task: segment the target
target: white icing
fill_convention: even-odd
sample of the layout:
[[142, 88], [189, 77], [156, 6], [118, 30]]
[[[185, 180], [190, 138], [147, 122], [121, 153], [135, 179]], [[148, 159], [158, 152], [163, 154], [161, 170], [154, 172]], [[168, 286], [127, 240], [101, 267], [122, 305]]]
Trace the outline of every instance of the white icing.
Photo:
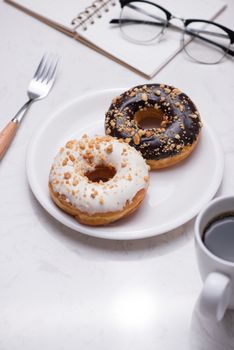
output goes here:
[[[49, 180], [54, 192], [65, 195], [67, 201], [83, 212], [90, 213], [98, 213], [122, 210], [128, 200], [130, 203], [138, 191], [148, 187], [148, 167], [141, 154], [132, 147], [113, 138], [109, 137], [100, 137], [96, 136], [93, 140], [85, 136], [79, 141], [74, 140], [68, 144], [69, 148], [67, 147], [62, 148], [55, 158], [53, 165], [50, 172]], [[115, 176], [106, 182], [91, 182], [84, 174], [88, 171], [93, 171], [97, 165], [111, 165], [117, 170]], [[91, 163], [83, 157], [87, 155], [87, 149], [93, 158]], [[110, 153], [106, 150], [108, 146], [113, 148]], [[90, 141], [94, 148], [89, 149]], [[70, 178], [65, 180], [67, 173]], [[65, 164], [67, 159], [67, 165], [63, 165], [65, 159]], [[71, 161], [68, 157], [72, 157]]]

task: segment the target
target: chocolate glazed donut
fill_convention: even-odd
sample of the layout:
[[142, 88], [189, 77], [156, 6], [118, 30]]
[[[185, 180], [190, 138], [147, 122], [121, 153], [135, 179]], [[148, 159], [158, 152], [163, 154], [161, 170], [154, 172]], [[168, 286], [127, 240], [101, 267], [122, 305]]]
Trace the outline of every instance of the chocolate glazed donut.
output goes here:
[[[199, 137], [202, 125], [199, 114], [196, 107], [189, 97], [178, 89], [164, 84], [149, 84], [147, 85], [134, 87], [120, 95], [114, 98], [105, 118], [105, 130], [106, 134], [123, 139], [140, 152], [152, 169], [157, 169], [166, 167], [175, 164], [189, 156], [196, 145]], [[156, 117], [160, 124], [158, 128], [153, 128], [145, 129], [140, 126], [142, 119]]]

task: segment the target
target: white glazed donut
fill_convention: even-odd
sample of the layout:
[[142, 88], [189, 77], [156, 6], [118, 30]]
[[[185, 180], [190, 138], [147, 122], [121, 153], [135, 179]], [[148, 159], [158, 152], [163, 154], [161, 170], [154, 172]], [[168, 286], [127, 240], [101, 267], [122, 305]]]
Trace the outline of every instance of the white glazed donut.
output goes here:
[[76, 218], [79, 222], [89, 225], [105, 225], [129, 214], [138, 208], [144, 197], [148, 186], [149, 179], [148, 166], [139, 152], [124, 142], [109, 136], [100, 137], [96, 136], [91, 139], [84, 135], [80, 141], [73, 140], [66, 143], [65, 147], [61, 148], [55, 159], [50, 172], [49, 181], [49, 187], [51, 196], [55, 203], [63, 210]]

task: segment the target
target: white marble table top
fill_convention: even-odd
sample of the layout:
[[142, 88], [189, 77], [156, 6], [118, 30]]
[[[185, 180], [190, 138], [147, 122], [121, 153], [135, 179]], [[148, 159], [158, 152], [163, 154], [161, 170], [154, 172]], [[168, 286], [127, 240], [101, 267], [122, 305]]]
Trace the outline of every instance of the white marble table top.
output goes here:
[[[234, 311], [228, 311], [222, 322], [217, 324], [203, 318], [197, 310], [196, 302], [201, 286], [200, 278], [195, 258], [193, 235], [194, 219], [179, 228], [161, 236], [135, 241], [109, 241], [85, 236], [65, 227], [48, 215], [38, 203], [31, 192], [27, 182], [25, 167], [25, 155], [31, 136], [50, 114], [65, 103], [85, 93], [107, 88], [129, 87], [149, 82], [159, 82], [177, 86], [191, 97], [198, 106], [203, 117], [215, 131], [222, 144], [225, 157], [225, 168], [223, 181], [217, 195], [234, 194], [234, 110], [233, 106], [234, 86], [234, 62], [227, 58], [219, 65], [208, 66], [190, 63], [182, 52], [154, 78], [148, 81], [114, 62], [1, 1], [0, 6], [0, 72], [1, 128], [11, 118], [26, 98], [26, 88], [38, 60], [45, 51], [58, 53], [61, 57], [60, 72], [54, 88], [47, 98], [34, 104], [19, 130], [12, 146], [1, 163], [0, 170], [0, 342], [0, 350], [37, 350], [41, 349], [60, 350], [64, 349], [101, 350], [144, 349], [183, 350], [187, 349], [224, 350], [234, 349]], [[233, 23], [234, 3], [228, 0], [228, 9], [219, 18], [219, 22], [234, 29]]]

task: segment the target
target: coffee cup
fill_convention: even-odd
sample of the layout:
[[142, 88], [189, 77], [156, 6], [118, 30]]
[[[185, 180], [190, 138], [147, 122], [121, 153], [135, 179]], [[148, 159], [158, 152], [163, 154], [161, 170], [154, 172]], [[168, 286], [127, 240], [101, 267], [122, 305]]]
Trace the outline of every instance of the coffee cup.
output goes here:
[[234, 309], [234, 196], [219, 197], [208, 203], [198, 215], [195, 222], [195, 247], [199, 270], [204, 284], [198, 300], [199, 308], [202, 314], [220, 321], [224, 316], [226, 309]]

